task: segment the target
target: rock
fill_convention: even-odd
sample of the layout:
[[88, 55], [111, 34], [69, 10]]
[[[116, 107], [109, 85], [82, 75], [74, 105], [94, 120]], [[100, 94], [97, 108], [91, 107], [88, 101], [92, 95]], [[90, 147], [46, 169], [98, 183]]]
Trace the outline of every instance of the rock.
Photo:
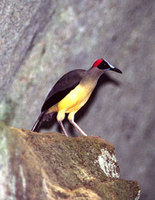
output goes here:
[[0, 161], [1, 165], [0, 174], [0, 200], [12, 199], [19, 200], [23, 199], [38, 200], [70, 199], [68, 200], [79, 199], [86, 199], [107, 200], [111, 199], [116, 200], [126, 200], [139, 199], [140, 190], [136, 181], [132, 181], [124, 180], [119, 178], [119, 168], [114, 151], [114, 147], [103, 139], [90, 136], [88, 137], [81, 137], [71, 138], [55, 132], [51, 133], [38, 133], [27, 130], [7, 127], [3, 124], [0, 124]]

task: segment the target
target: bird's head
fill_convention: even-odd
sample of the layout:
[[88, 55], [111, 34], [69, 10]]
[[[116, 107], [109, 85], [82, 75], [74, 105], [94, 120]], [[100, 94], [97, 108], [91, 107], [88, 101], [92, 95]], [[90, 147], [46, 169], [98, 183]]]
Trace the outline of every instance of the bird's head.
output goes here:
[[104, 71], [108, 71], [109, 70], [114, 71], [120, 73], [122, 73], [122, 71], [117, 68], [113, 66], [108, 62], [105, 60], [101, 58], [101, 59], [96, 60], [92, 66], [92, 68], [97, 68]]

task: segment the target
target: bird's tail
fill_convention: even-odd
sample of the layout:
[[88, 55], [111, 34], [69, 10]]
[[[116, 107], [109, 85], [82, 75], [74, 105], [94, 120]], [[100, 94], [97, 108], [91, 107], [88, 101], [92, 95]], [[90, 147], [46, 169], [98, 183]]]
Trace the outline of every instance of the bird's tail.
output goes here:
[[36, 130], [37, 132], [40, 126], [45, 113], [46, 112], [42, 112], [39, 116], [35, 123], [34, 124], [31, 130], [31, 131], [35, 132]]

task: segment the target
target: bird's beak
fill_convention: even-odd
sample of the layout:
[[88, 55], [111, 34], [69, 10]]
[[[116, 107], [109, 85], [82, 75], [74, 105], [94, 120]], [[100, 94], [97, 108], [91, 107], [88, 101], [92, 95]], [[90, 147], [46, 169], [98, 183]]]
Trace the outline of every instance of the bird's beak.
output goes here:
[[113, 71], [117, 72], [118, 73], [122, 73], [122, 71], [110, 64], [109, 63], [110, 67], [110, 70]]
[[115, 67], [114, 68], [110, 68], [111, 71], [114, 71], [118, 73], [122, 73], [122, 71]]

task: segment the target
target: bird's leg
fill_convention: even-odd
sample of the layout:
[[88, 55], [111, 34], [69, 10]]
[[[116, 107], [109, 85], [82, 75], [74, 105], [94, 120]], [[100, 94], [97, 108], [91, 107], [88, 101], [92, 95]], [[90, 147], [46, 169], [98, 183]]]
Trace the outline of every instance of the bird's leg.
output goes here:
[[75, 123], [74, 118], [75, 113], [70, 113], [68, 116], [68, 118], [71, 124], [84, 136], [87, 136], [87, 134]]
[[62, 122], [63, 121], [58, 121], [65, 135], [68, 137], [68, 135], [66, 131]]
[[65, 135], [68, 136], [68, 135], [62, 122], [64, 120], [65, 116], [65, 112], [62, 110], [63, 111], [59, 111], [57, 115], [57, 120], [61, 127]]

